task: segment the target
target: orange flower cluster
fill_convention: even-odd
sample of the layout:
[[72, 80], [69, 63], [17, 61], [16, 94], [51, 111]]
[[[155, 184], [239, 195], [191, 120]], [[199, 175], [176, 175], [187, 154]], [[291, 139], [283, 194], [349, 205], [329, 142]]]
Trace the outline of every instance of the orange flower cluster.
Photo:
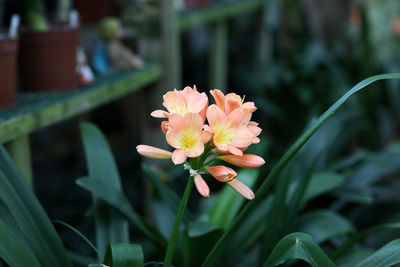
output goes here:
[[[216, 166], [207, 166], [215, 160], [219, 159], [237, 166], [247, 168], [258, 168], [266, 162], [258, 155], [243, 154], [251, 144], [256, 144], [260, 142], [259, 136], [261, 129], [256, 122], [251, 121], [252, 113], [257, 109], [253, 102], [245, 102], [239, 95], [232, 93], [225, 95], [218, 89], [209, 91], [217, 103], [209, 106], [207, 94], [198, 92], [195, 86], [168, 92], [164, 95], [163, 105], [167, 110], [156, 110], [151, 113], [152, 117], [167, 118], [161, 124], [161, 128], [166, 137], [166, 142], [176, 150], [172, 152], [145, 145], [136, 146], [138, 153], [146, 157], [157, 159], [171, 159], [175, 165], [185, 163], [185, 167], [189, 169], [199, 193], [205, 197], [209, 197], [210, 191], [208, 186], [200, 174], [206, 171], [219, 181], [227, 183], [236, 191], [247, 199], [254, 199], [254, 193], [243, 183], [236, 179], [237, 173], [232, 169], [222, 165]], [[195, 165], [187, 162], [187, 158], [198, 158]]]

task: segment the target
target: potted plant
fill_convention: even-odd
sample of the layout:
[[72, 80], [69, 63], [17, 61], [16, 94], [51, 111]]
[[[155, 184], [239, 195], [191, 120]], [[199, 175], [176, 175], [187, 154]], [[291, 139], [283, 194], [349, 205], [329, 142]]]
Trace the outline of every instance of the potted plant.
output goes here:
[[[19, 68], [21, 79], [22, 88], [26, 91], [60, 91], [74, 89], [77, 87], [76, 63], [76, 52], [79, 38], [78, 34], [77, 19], [73, 23], [59, 22], [50, 25], [45, 18], [44, 11], [44, 4], [42, 0], [20, 0], [23, 6], [27, 29], [21, 30], [20, 35]], [[69, 8], [68, 1], [60, 0], [59, 5]], [[65, 15], [65, 12], [60, 13]]]
[[[9, 32], [6, 34], [0, 34], [0, 79], [1, 83], [0, 94], [0, 109], [10, 108], [14, 106], [16, 101], [16, 76], [17, 60], [18, 40], [16, 34], [19, 22], [19, 16], [12, 16], [12, 21]], [[0, 18], [2, 21], [2, 10], [0, 10]], [[0, 4], [0, 9], [4, 6]]]

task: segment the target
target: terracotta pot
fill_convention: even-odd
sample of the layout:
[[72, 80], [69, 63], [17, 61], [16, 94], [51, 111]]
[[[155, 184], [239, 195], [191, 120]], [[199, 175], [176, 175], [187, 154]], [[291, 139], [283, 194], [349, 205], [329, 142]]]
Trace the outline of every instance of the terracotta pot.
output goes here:
[[59, 91], [72, 90], [77, 88], [76, 62], [76, 52], [79, 37], [78, 30], [60, 26], [45, 32], [20, 31], [19, 67], [22, 89], [26, 91]]
[[209, 6], [213, 3], [213, 0], [185, 0], [185, 6], [186, 10], [193, 10], [199, 8], [203, 8]]
[[16, 101], [16, 72], [17, 62], [16, 58], [18, 47], [18, 39], [0, 38], [0, 79], [1, 83], [0, 90], [0, 109], [10, 108], [14, 106]]

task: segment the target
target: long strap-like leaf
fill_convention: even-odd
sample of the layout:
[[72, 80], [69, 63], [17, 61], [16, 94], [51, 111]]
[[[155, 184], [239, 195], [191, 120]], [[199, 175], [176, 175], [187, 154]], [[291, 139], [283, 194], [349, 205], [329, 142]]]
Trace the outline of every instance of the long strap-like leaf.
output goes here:
[[[117, 189], [122, 191], [119, 173], [115, 160], [106, 139], [98, 127], [90, 123], [82, 123], [80, 126], [88, 169], [89, 176], [98, 179], [106, 181], [112, 185]], [[93, 201], [95, 209], [95, 216], [96, 242], [100, 255], [104, 255], [106, 248], [109, 243], [129, 243], [129, 225], [126, 219], [122, 216], [112, 207], [100, 199], [93, 195]]]
[[30, 254], [28, 250], [21, 244], [17, 238], [8, 228], [1, 220], [0, 223], [0, 256], [8, 265], [13, 266], [25, 266], [40, 267], [39, 263], [36, 261], [35, 257]]
[[34, 194], [4, 148], [0, 144], [0, 200], [9, 213], [20, 230], [24, 235], [25, 239], [41, 265], [46, 266], [72, 266], [65, 249], [54, 227]]
[[360, 262], [355, 266], [353, 267], [382, 267], [393, 266], [396, 264], [400, 263], [400, 239], [397, 239], [390, 242], [383, 247], [378, 250], [373, 254], [367, 258]]
[[250, 216], [250, 212], [259, 204], [279, 174], [289, 161], [319, 128], [324, 124], [327, 119], [334, 115], [337, 110], [354, 94], [363, 89], [372, 83], [381, 80], [392, 79], [396, 79], [400, 78], [400, 73], [395, 73], [391, 74], [383, 74], [370, 77], [360, 82], [352, 88], [338, 100], [308, 129], [302, 134], [279, 161], [275, 166], [257, 191], [255, 199], [248, 203], [230, 227], [219, 240], [203, 263], [203, 266], [214, 266], [217, 262], [218, 258], [221, 254], [231, 237], [245, 220], [247, 216]]
[[131, 221], [139, 229], [148, 237], [163, 249], [167, 246], [167, 242], [164, 237], [160, 234], [158, 230], [152, 226], [146, 223], [135, 211], [121, 191], [116, 188], [111, 184], [106, 181], [100, 179], [92, 178], [82, 178], [77, 180], [77, 184], [82, 187], [91, 192], [96, 198], [100, 199], [105, 202], [112, 206], [115, 211], [118, 211]]

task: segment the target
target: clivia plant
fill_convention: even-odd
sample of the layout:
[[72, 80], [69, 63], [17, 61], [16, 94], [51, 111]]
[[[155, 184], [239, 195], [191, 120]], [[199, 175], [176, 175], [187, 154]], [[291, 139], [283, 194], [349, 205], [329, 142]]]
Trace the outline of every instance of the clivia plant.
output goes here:
[[[157, 110], [151, 115], [166, 119], [160, 124], [168, 142], [174, 148], [173, 152], [143, 145], [137, 147], [138, 152], [147, 157], [172, 160], [176, 164], [183, 164], [188, 171], [189, 177], [182, 200], [169, 188], [158, 179], [157, 190], [163, 191], [171, 206], [176, 205], [177, 214], [169, 240], [156, 228], [139, 215], [124, 195], [115, 161], [104, 137], [95, 126], [85, 123], [81, 127], [88, 166], [88, 176], [77, 180], [78, 185], [90, 191], [94, 198], [96, 231], [96, 246], [87, 241], [97, 253], [99, 263], [88, 264], [93, 267], [108, 266], [147, 266], [159, 264], [171, 266], [176, 244], [182, 244], [174, 260], [175, 266], [205, 266], [260, 266], [271, 267], [299, 259], [313, 266], [336, 266], [333, 260], [340, 266], [374, 267], [379, 266], [391, 266], [400, 263], [400, 239], [394, 239], [377, 250], [366, 249], [361, 240], [373, 233], [386, 229], [400, 229], [400, 223], [387, 223], [367, 228], [357, 229], [335, 210], [314, 210], [298, 219], [295, 215], [307, 201], [343, 184], [343, 177], [329, 173], [313, 173], [314, 163], [304, 177], [292, 183], [287, 172], [294, 157], [315, 132], [353, 95], [374, 82], [381, 80], [400, 78], [400, 74], [384, 74], [367, 78], [353, 87], [307, 128], [275, 165], [266, 178], [261, 181], [255, 194], [239, 180], [242, 176], [224, 165], [217, 165], [218, 159], [243, 168], [257, 168], [264, 164], [264, 160], [258, 156], [245, 154], [246, 147], [258, 142], [259, 129], [256, 123], [251, 121], [251, 116], [255, 109], [254, 103], [244, 101], [235, 94], [224, 95], [218, 90], [211, 91], [216, 103], [209, 106], [206, 95], [188, 87], [181, 91], [168, 92], [164, 97], [164, 105], [168, 111]], [[0, 256], [9, 266], [72, 266], [72, 260], [48, 217], [5, 150], [0, 145]], [[193, 220], [193, 213], [185, 218], [184, 213], [190, 192], [194, 184], [202, 196], [206, 197], [210, 195], [208, 186], [203, 177], [208, 172], [219, 181], [226, 182], [242, 196], [252, 200], [243, 204], [236, 199], [245, 200], [231, 190], [236, 198], [226, 198], [221, 214], [235, 206], [233, 215], [221, 218], [227, 223], [222, 227]], [[139, 230], [158, 252], [166, 252], [163, 262], [145, 262], [141, 245], [130, 243], [128, 222], [133, 224], [135, 230]], [[254, 264], [254, 252], [248, 253], [249, 249], [260, 248], [261, 258]], [[390, 151], [384, 161], [395, 154], [400, 155], [398, 144], [395, 151]], [[321, 244], [322, 240], [334, 240], [328, 249]], [[269, 192], [270, 186], [279, 178], [274, 192]], [[181, 223], [184, 219], [186, 228], [179, 237]], [[288, 218], [294, 228], [284, 228]], [[217, 202], [220, 196], [227, 191], [223, 189], [213, 201]], [[347, 159], [341, 168], [345, 168], [350, 163]], [[190, 258], [190, 262], [177, 257]], [[263, 235], [264, 242], [258, 242]], [[224, 265], [218, 264], [224, 259]]]
[[146, 145], [139, 145], [137, 149], [138, 153], [146, 157], [157, 159], [172, 159], [173, 164], [184, 164], [184, 168], [189, 171], [189, 179], [178, 211], [165, 257], [164, 265], [168, 267], [171, 263], [181, 222], [191, 189], [194, 183], [199, 194], [205, 197], [209, 197], [210, 189], [201, 174], [208, 173], [220, 182], [228, 183], [233, 189], [248, 200], [255, 198], [252, 190], [238, 179], [236, 171], [223, 165], [213, 165], [218, 159], [240, 167], [251, 168], [261, 167], [265, 162], [260, 156], [244, 153], [251, 144], [256, 144], [260, 142], [258, 135], [262, 132], [257, 122], [251, 121], [252, 113], [257, 109], [253, 102], [244, 102], [244, 98], [234, 93], [224, 95], [221, 91], [216, 89], [210, 91], [216, 103], [209, 106], [208, 96], [204, 93], [199, 93], [195, 87], [186, 87], [181, 91], [176, 90], [167, 92], [164, 96], [163, 106], [168, 110], [155, 110], [150, 114], [155, 118], [167, 118], [161, 124], [161, 128], [169, 145], [176, 149], [172, 152]]

